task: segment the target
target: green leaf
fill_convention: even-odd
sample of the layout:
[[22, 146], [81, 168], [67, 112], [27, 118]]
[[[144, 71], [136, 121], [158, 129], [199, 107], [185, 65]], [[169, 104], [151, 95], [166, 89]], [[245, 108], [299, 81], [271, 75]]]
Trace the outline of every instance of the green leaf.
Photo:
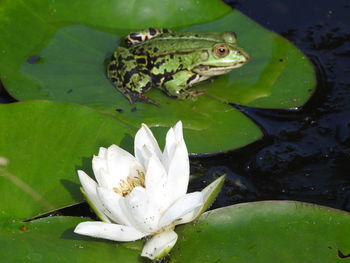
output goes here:
[[[202, 262], [214, 262], [251, 263], [252, 259], [258, 263], [282, 262], [289, 263], [307, 262], [311, 263], [350, 262], [350, 214], [342, 211], [306, 203], [287, 201], [265, 201], [260, 202], [240, 204], [207, 212], [200, 217], [199, 221], [175, 228], [179, 238], [168, 259], [171, 263]], [[73, 230], [77, 224], [86, 219], [69, 217], [51, 217], [25, 223], [16, 221], [4, 222], [0, 225], [0, 253], [7, 263], [16, 262], [89, 262], [150, 262], [140, 256], [142, 245], [142, 241], [125, 243], [111, 242], [106, 240], [90, 238], [74, 234]]]
[[66, 217], [52, 217], [50, 218], [45, 218], [31, 222], [17, 222], [5, 223], [0, 225], [0, 245], [1, 262], [11, 263], [26, 262], [38, 262], [63, 263], [80, 262], [84, 263], [109, 262], [148, 262], [140, 257], [140, 252], [138, 248], [129, 249], [115, 242], [90, 238], [76, 234], [73, 231], [76, 225], [81, 222], [86, 220], [82, 218]]
[[[84, 46], [80, 44], [93, 42], [98, 39], [100, 47], [107, 52], [113, 49], [117, 40], [116, 36], [80, 26], [72, 26], [61, 29], [55, 36], [50, 45], [40, 52], [44, 62], [35, 64], [23, 63], [21, 67], [22, 71], [40, 81], [44, 88], [48, 90], [46, 99], [74, 102], [84, 104], [109, 114], [136, 128], [143, 122], [152, 127], [162, 127], [163, 133], [171, 126], [175, 124], [178, 120], [182, 120], [184, 124], [186, 140], [190, 153], [209, 153], [225, 151], [244, 146], [262, 137], [262, 133], [257, 126], [236, 109], [205, 96], [200, 96], [194, 100], [180, 101], [169, 98], [156, 89], [152, 93], [154, 100], [159, 101], [165, 101], [166, 105], [159, 108], [155, 106], [141, 103], [130, 105], [123, 95], [116, 90], [105, 76], [105, 66], [101, 63], [107, 59], [102, 51]], [[61, 48], [67, 46], [66, 59], [62, 59]], [[165, 136], [156, 136], [162, 142]], [[217, 139], [208, 142], [208, 137]], [[83, 68], [77, 69], [77, 65], [83, 65]]]
[[198, 222], [177, 228], [180, 239], [171, 252], [171, 262], [181, 263], [188, 262], [197, 263], [216, 262], [249, 263], [253, 262], [264, 263], [278, 262], [291, 263], [297, 263], [306, 262], [311, 263], [350, 262], [350, 214], [339, 210], [305, 203], [290, 201], [264, 201], [266, 202], [245, 203], [210, 211], [202, 215]]
[[8, 218], [25, 219], [83, 201], [82, 195], [79, 190], [80, 184], [76, 173], [76, 169], [83, 169], [92, 175], [91, 168], [91, 157], [97, 153], [100, 146], [107, 147], [114, 143], [130, 151], [133, 147], [133, 139], [129, 134], [134, 132], [123, 124], [111, 118], [86, 107], [70, 104], [45, 101], [29, 101], [14, 104], [0, 105], [0, 132], [0, 157], [6, 158], [9, 163], [5, 166], [0, 166], [0, 190], [1, 194], [0, 211], [0, 218]]
[[[210, 1], [200, 2], [196, 0], [162, 1], [161, 7], [156, 0], [129, 2], [118, 0], [97, 0], [86, 3], [80, 0], [72, 2], [67, 0], [53, 1], [30, 0], [26, 1], [15, 0], [0, 2], [0, 32], [4, 40], [0, 44], [2, 59], [0, 63], [0, 73], [6, 89], [18, 100], [39, 99], [46, 99], [84, 104], [111, 115], [137, 129], [142, 122], [159, 129], [161, 134], [177, 121], [183, 120], [190, 152], [195, 153], [210, 153], [228, 150], [244, 146], [262, 137], [262, 133], [257, 126], [239, 111], [223, 103], [228, 102], [258, 107], [277, 108], [288, 108], [302, 106], [312, 94], [315, 86], [315, 80], [313, 68], [305, 56], [288, 41], [260, 26], [237, 11], [233, 11], [220, 1]], [[114, 49], [119, 45], [120, 37], [133, 30], [150, 26], [186, 30], [211, 31], [237, 31], [238, 41], [252, 56], [252, 61], [240, 69], [199, 86], [207, 93], [193, 100], [179, 101], [168, 97], [160, 91], [155, 89], [147, 94], [160, 104], [160, 108], [140, 103], [132, 105], [115, 89], [106, 77], [105, 66]], [[207, 138], [213, 138], [210, 143]], [[257, 46], [257, 35], [259, 42]]]

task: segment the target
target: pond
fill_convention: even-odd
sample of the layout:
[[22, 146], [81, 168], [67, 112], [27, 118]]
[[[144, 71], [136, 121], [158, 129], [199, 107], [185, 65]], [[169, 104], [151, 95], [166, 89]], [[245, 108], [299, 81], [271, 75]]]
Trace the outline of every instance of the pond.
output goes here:
[[[302, 108], [288, 110], [262, 109], [233, 104], [229, 105], [247, 116], [263, 130], [263, 138], [245, 147], [223, 153], [204, 156], [191, 156], [191, 178], [189, 192], [202, 189], [220, 175], [226, 174], [226, 179], [222, 190], [212, 208], [217, 208], [241, 203], [266, 200], [295, 200], [337, 208], [350, 212], [350, 175], [349, 171], [350, 155], [350, 25], [350, 4], [345, 0], [334, 1], [268, 0], [226, 0], [225, 2], [265, 27], [283, 36], [304, 52], [311, 61], [317, 74], [317, 88], [315, 93]], [[95, 217], [85, 202], [50, 214], [51, 215], [63, 215]], [[0, 85], [0, 104], [16, 102]], [[75, 187], [69, 182], [62, 182], [66, 188]], [[340, 259], [348, 253], [338, 251]], [[91, 165], [90, 160], [84, 159], [82, 163]]]

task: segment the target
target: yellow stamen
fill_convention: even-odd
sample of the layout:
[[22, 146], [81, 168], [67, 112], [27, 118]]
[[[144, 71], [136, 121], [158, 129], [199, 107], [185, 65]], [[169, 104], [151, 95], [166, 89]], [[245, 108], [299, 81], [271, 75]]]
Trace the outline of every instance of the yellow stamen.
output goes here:
[[124, 180], [120, 180], [119, 185], [119, 187], [116, 187], [112, 189], [118, 194], [125, 196], [130, 193], [133, 189], [134, 188], [138, 186], [145, 187], [145, 177], [143, 172], [138, 170], [137, 171], [137, 176], [133, 177], [128, 176], [126, 179], [126, 181]]

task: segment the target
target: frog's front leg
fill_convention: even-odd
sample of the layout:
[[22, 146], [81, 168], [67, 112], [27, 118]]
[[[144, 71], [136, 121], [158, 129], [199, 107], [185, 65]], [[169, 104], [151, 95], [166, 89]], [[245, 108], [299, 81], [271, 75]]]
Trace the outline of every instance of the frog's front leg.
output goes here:
[[204, 91], [200, 90], [188, 90], [188, 88], [200, 78], [199, 75], [190, 71], [183, 70], [178, 72], [172, 76], [173, 78], [164, 82], [163, 85], [164, 90], [168, 95], [172, 97], [176, 97], [178, 99], [188, 99], [188, 98], [200, 95], [204, 93]]
[[139, 101], [139, 102], [143, 102], [157, 105], [158, 104], [146, 97], [143, 93], [150, 89], [152, 85], [152, 80], [150, 76], [142, 72], [142, 66], [137, 63], [134, 55], [130, 53], [128, 49], [122, 47], [118, 47], [114, 53], [111, 61], [108, 67], [108, 76], [111, 80], [117, 89], [123, 93], [128, 99], [132, 103]]

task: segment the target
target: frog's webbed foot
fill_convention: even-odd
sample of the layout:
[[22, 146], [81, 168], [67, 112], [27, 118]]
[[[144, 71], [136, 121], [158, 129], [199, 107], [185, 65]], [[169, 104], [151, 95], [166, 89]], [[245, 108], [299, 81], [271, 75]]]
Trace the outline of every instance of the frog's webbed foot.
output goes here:
[[140, 93], [136, 92], [128, 91], [123, 91], [124, 94], [128, 99], [131, 104], [133, 104], [137, 102], [141, 102], [143, 103], [150, 104], [154, 105], [158, 107], [161, 106], [158, 103], [144, 95]]
[[140, 86], [144, 84], [142, 84], [142, 80], [137, 80], [137, 79], [142, 76], [136, 75], [134, 80], [132, 76], [131, 78], [131, 82], [128, 84], [134, 88], [132, 89], [128, 89], [119, 85], [117, 86], [118, 90], [122, 92], [129, 101], [132, 104], [136, 102], [140, 102], [148, 104], [152, 104], [159, 107], [159, 104], [146, 96], [142, 94], [151, 88], [151, 82], [149, 82], [143, 86]]
[[181, 99], [188, 99], [194, 97], [199, 96], [205, 93], [205, 91], [203, 90], [187, 90], [180, 93], [178, 98]]
[[140, 43], [145, 41], [162, 35], [166, 33], [170, 33], [172, 32], [168, 29], [149, 28], [133, 32], [126, 36], [125, 41], [126, 41], [126, 45], [129, 46]]
[[205, 93], [205, 91], [203, 90], [181, 90], [175, 94], [173, 93], [171, 94], [167, 92], [168, 95], [174, 98], [181, 100], [186, 100], [194, 97], [199, 96]]

